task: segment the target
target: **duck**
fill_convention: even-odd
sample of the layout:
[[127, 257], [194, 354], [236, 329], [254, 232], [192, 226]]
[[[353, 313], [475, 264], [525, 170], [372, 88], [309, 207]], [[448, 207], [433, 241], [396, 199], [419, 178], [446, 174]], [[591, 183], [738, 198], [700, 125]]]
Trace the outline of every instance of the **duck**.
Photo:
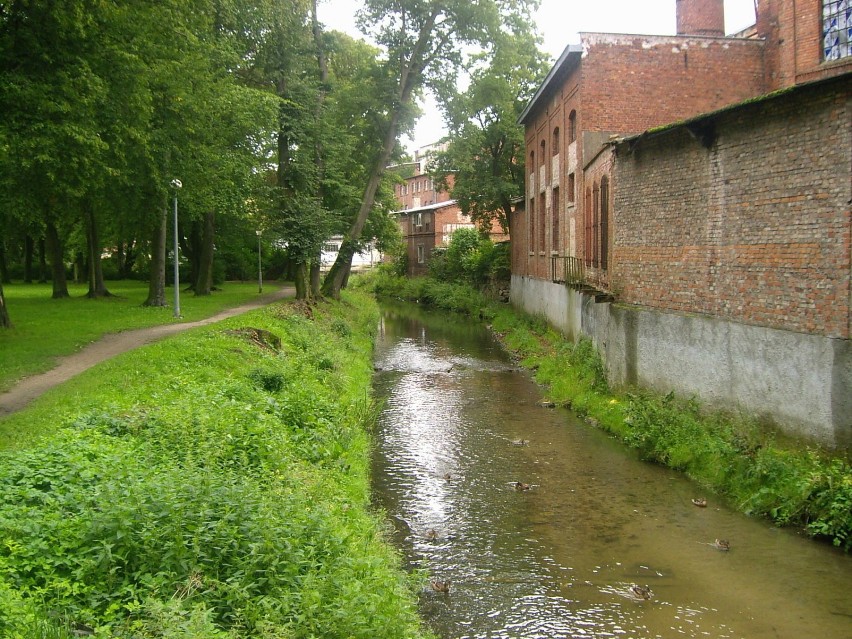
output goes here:
[[716, 539], [712, 545], [717, 549], [721, 551], [726, 551], [730, 550], [730, 544], [728, 540], [724, 539]]
[[451, 580], [441, 581], [443, 580], [433, 580], [430, 582], [433, 590], [437, 592], [449, 593], [451, 584]]
[[707, 502], [706, 498], [701, 497], [699, 498], [694, 498], [691, 500], [694, 505], [698, 507], [703, 508], [707, 506]]
[[649, 600], [654, 596], [651, 590], [648, 585], [642, 586], [635, 584], [630, 587], [630, 592], [632, 596], [638, 599]]
[[451, 481], [452, 479], [452, 474], [448, 472], [444, 474], [443, 477], [446, 481]]
[[438, 534], [436, 530], [434, 529], [429, 529], [425, 534], [426, 539], [429, 541], [433, 541], [437, 539], [438, 538]]
[[530, 489], [530, 484], [525, 483], [518, 481], [517, 481], [513, 483], [515, 490], [520, 491], [525, 491]]
[[526, 446], [529, 442], [528, 440], [524, 439], [516, 439], [511, 441], [512, 445], [517, 446]]

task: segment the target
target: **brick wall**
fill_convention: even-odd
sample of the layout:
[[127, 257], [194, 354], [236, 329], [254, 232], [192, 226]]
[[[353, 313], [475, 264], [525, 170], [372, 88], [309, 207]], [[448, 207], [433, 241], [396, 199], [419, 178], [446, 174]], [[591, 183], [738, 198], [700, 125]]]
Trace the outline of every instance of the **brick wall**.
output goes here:
[[850, 338], [850, 189], [852, 101], [849, 76], [731, 110], [715, 117], [716, 141], [708, 150], [680, 126], [637, 143], [631, 154], [628, 143], [619, 145], [614, 172], [614, 249], [612, 279], [622, 301], [660, 309], [708, 314], [739, 322], [831, 337]]
[[582, 63], [582, 102], [579, 110], [583, 115], [584, 130], [635, 133], [654, 127], [690, 117], [747, 99], [764, 92], [763, 42], [756, 40], [717, 38], [697, 38], [685, 36], [618, 36], [610, 34], [583, 34], [583, 43], [588, 53]]
[[715, 36], [721, 37], [725, 35], [724, 16], [724, 5], [723, 0], [677, 0], [676, 4], [677, 22], [677, 33], [683, 35], [687, 34], [692, 35]]
[[766, 57], [766, 84], [769, 91], [799, 83], [835, 76], [852, 70], [852, 57], [824, 63], [822, 48], [822, 0], [761, 0], [758, 6], [757, 25], [758, 35], [765, 39]]

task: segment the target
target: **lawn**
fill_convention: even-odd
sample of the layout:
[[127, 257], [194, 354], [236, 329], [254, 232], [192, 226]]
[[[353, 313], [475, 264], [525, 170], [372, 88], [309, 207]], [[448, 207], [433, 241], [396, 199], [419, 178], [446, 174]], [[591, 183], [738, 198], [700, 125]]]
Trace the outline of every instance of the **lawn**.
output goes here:
[[[114, 281], [107, 284], [114, 297], [94, 300], [85, 297], [88, 287], [84, 284], [69, 284], [70, 298], [55, 300], [51, 298], [51, 284], [4, 284], [4, 293], [13, 325], [12, 329], [0, 331], [0, 392], [6, 391], [20, 378], [50, 369], [57, 357], [73, 353], [89, 343], [108, 333], [177, 322], [190, 322], [208, 317], [222, 310], [253, 300], [259, 296], [256, 283], [225, 283], [210, 296], [197, 297], [188, 292], [181, 295], [181, 319], [174, 319], [172, 306], [155, 308], [141, 306], [147, 295], [147, 283], [136, 281]], [[168, 290], [167, 297], [169, 304], [173, 299], [173, 290]], [[278, 287], [274, 284], [266, 289], [267, 293]]]

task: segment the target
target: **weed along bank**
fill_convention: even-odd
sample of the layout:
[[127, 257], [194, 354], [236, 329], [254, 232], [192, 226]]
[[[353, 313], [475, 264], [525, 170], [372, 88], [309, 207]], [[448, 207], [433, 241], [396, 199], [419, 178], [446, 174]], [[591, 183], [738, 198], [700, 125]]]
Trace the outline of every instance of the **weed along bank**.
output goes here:
[[401, 569], [398, 556], [384, 538], [382, 521], [370, 510], [369, 466], [370, 434], [375, 412], [370, 401], [373, 344], [378, 316], [373, 301], [345, 290], [342, 303], [274, 304], [128, 352], [85, 372], [0, 423], [0, 539], [0, 638], [69, 638], [77, 636], [153, 638], [171, 637], [202, 638], [315, 637], [346, 639], [405, 639], [430, 636], [418, 619], [415, 604], [417, 583]]
[[511, 301], [516, 307], [542, 316], [572, 338], [589, 336], [604, 359], [611, 383], [697, 397], [708, 406], [745, 411], [797, 437], [834, 447], [852, 446], [852, 349], [850, 345], [852, 161], [852, 56], [848, 47], [834, 48], [830, 24], [821, 17], [829, 2], [773, 0], [758, 3], [756, 26], [728, 37], [721, 28], [722, 2], [678, 1], [678, 36], [629, 36], [617, 34], [582, 34], [582, 46], [569, 45], [519, 119], [526, 129], [527, 180], [525, 200], [510, 222], [513, 242]]

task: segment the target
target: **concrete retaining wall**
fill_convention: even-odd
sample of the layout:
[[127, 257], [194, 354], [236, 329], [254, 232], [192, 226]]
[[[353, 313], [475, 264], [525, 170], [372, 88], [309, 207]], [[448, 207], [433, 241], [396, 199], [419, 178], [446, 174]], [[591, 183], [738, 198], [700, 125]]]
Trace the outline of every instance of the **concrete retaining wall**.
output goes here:
[[615, 386], [636, 385], [664, 393], [672, 391], [682, 396], [695, 396], [708, 406], [742, 410], [757, 417], [770, 420], [786, 433], [831, 446], [852, 447], [852, 342], [744, 324], [708, 316], [674, 313], [623, 305], [595, 303], [593, 298], [558, 284], [536, 279], [512, 276], [511, 304], [529, 313], [542, 316], [573, 340], [582, 334], [591, 338], [604, 358], [610, 381]]

